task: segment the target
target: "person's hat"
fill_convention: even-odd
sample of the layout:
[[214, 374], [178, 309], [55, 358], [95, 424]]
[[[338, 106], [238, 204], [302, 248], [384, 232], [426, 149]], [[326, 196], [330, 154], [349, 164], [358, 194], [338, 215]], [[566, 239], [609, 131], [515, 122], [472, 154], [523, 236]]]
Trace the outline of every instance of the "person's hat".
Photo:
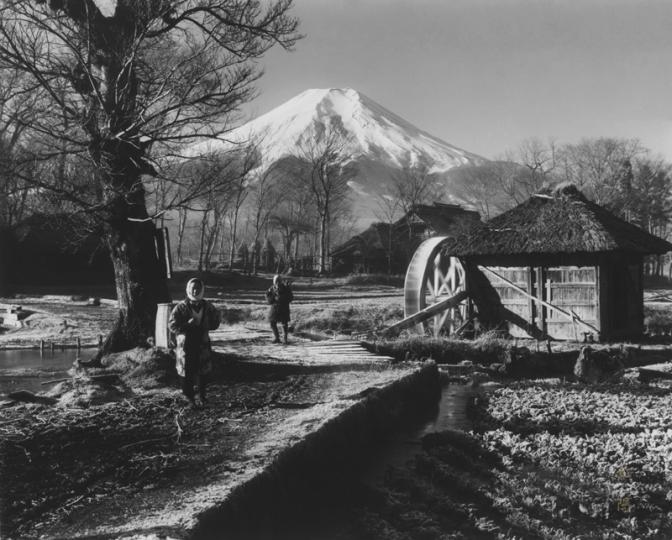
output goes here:
[[[198, 278], [193, 278], [188, 281], [186, 288], [186, 293], [189, 300], [194, 301], [200, 301], [204, 296], [204, 292], [205, 288], [204, 284], [202, 280]], [[195, 295], [191, 293], [192, 286], [195, 286], [198, 291]]]

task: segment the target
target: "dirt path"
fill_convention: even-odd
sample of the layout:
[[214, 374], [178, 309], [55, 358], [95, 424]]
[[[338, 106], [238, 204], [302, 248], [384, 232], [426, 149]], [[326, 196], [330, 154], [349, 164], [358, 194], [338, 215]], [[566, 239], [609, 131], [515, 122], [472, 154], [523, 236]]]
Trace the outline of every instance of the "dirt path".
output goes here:
[[[12, 495], [2, 500], [3, 538], [69, 537], [160, 530], [179, 539], [194, 523], [195, 516], [226, 499], [234, 488], [252, 479], [275, 459], [279, 452], [297, 442], [368, 395], [372, 389], [379, 388], [410, 372], [408, 367], [392, 367], [386, 359], [369, 354], [356, 343], [341, 340], [331, 343], [336, 354], [328, 355], [326, 346], [295, 337], [289, 346], [271, 344], [265, 329], [234, 325], [213, 333], [217, 361], [206, 410], [188, 407], [171, 378], [146, 382], [137, 372], [133, 381], [146, 387], [131, 387], [128, 375], [145, 366], [148, 373], [160, 373], [170, 359], [157, 352], [130, 352], [117, 355], [107, 369], [76, 373], [65, 395], [70, 406], [24, 404], [0, 409], [0, 471], [4, 492]], [[104, 393], [114, 399], [95, 405], [85, 399]], [[110, 378], [123, 365], [127, 372]]]

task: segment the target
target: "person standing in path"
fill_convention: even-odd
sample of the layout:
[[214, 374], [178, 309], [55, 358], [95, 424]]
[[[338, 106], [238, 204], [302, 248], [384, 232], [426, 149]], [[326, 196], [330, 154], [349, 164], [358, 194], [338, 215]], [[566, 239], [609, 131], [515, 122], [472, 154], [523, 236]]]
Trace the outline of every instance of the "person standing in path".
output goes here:
[[290, 284], [281, 280], [279, 275], [273, 276], [273, 284], [266, 292], [267, 301], [270, 305], [268, 318], [274, 335], [273, 343], [280, 343], [280, 338], [277, 324], [281, 322], [283, 330], [284, 345], [288, 343], [288, 325], [290, 318], [290, 308], [289, 304], [293, 301], [293, 295]]
[[[220, 313], [212, 304], [204, 299], [205, 286], [202, 280], [194, 277], [188, 281], [186, 288], [186, 299], [177, 304], [170, 314], [169, 327], [176, 337], [176, 370], [182, 381], [182, 391], [195, 408], [206, 403], [206, 379], [212, 369], [210, 340], [209, 335], [209, 330], [214, 330], [220, 325]], [[200, 402], [196, 402], [194, 388], [197, 384]]]

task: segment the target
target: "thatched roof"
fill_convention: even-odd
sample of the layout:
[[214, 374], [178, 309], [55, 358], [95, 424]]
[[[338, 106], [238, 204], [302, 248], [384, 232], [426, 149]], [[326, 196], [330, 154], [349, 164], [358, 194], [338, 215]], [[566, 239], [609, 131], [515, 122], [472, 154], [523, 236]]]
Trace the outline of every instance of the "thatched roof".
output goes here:
[[432, 234], [443, 235], [459, 234], [474, 222], [481, 220], [478, 212], [466, 209], [458, 205], [436, 202], [431, 205], [417, 204], [405, 215], [391, 225], [383, 222], [374, 223], [367, 229], [351, 238], [331, 251], [331, 256], [342, 256], [346, 253], [364, 249], [368, 251], [386, 250], [391, 226], [392, 228], [393, 242], [407, 241], [409, 222], [422, 225], [422, 230], [429, 229]]
[[625, 221], [587, 198], [572, 184], [559, 187], [552, 193], [535, 195], [520, 205], [484, 223], [478, 223], [468, 232], [446, 245], [445, 251], [457, 256], [533, 254], [537, 255], [608, 252], [626, 252], [644, 254], [664, 253], [672, 249], [672, 244], [647, 232], [639, 227]]
[[377, 250], [384, 250], [387, 244], [390, 224], [379, 222], [373, 224], [361, 233], [351, 238], [347, 241], [331, 251], [331, 256], [341, 256], [346, 253], [364, 249], [370, 252]]
[[[417, 204], [410, 212], [411, 217], [416, 217], [427, 225], [435, 234], [442, 235], [454, 234], [458, 228], [462, 227], [466, 223], [477, 222], [480, 218], [479, 213], [475, 211], [466, 209], [458, 205], [436, 202], [432, 205]], [[397, 222], [397, 225], [406, 223], [406, 216]]]

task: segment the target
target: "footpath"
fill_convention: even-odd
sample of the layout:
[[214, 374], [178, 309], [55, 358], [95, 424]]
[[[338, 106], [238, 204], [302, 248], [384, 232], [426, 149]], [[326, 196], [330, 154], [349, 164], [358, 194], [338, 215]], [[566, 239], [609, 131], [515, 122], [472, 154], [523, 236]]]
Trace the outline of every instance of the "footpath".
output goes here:
[[[175, 389], [139, 413], [141, 398], [116, 405], [148, 421], [173, 414], [177, 432], [167, 444], [165, 434], [149, 423], [145, 433], [88, 440], [80, 450], [84, 457], [88, 445], [90, 460], [109, 459], [103, 456], [125, 455], [125, 461], [133, 463], [140, 478], [152, 471], [151, 480], [131, 482], [101, 491], [106, 478], [92, 479], [90, 487], [55, 512], [35, 519], [35, 526], [22, 526], [19, 538], [179, 538], [274, 538], [277, 523], [297, 509], [319, 487], [340, 481], [366, 467], [369, 459], [394, 433], [423, 415], [439, 401], [440, 389], [438, 370], [433, 363], [393, 363], [391, 359], [370, 354], [359, 343], [345, 340], [312, 341], [293, 336], [290, 345], [270, 344], [266, 330], [228, 326], [211, 334], [215, 351], [221, 354], [224, 375], [210, 386], [209, 407], [198, 411], [182, 406], [176, 413], [180, 393]], [[69, 441], [70, 452], [78, 453]], [[17, 450], [15, 459], [23, 459]]]

